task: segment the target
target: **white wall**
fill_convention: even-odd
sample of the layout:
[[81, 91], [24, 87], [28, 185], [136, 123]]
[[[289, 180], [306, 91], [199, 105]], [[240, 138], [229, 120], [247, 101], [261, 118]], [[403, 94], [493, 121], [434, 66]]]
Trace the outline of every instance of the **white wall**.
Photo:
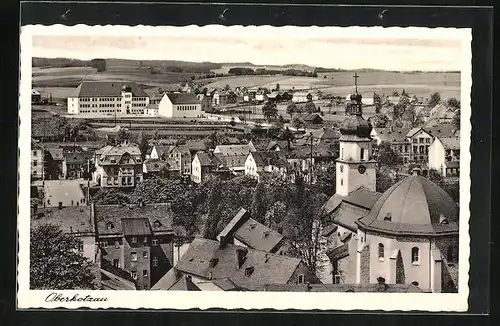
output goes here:
[[429, 146], [429, 168], [434, 169], [441, 170], [442, 165], [445, 160], [445, 150], [441, 142], [437, 137], [434, 142]]

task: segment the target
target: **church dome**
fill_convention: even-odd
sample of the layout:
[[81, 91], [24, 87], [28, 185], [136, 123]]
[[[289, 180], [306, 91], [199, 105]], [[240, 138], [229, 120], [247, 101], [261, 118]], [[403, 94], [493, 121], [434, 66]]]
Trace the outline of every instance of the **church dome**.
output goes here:
[[371, 124], [359, 115], [352, 115], [346, 119], [340, 124], [339, 129], [342, 135], [348, 135], [357, 136], [361, 138], [370, 138], [370, 134], [372, 130]]
[[446, 192], [439, 186], [427, 179], [421, 176], [411, 176], [398, 182], [383, 193], [373, 206], [369, 214], [357, 221], [358, 226], [362, 230], [373, 231], [398, 235], [435, 235], [457, 233], [459, 222], [459, 211], [458, 206]]

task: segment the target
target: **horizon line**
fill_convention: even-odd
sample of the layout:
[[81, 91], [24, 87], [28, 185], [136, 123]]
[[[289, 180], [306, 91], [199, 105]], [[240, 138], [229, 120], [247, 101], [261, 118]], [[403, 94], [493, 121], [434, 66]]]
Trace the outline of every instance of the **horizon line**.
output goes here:
[[355, 68], [351, 69], [330, 67], [320, 66], [315, 66], [303, 63], [291, 63], [279, 65], [273, 64], [257, 64], [250, 62], [225, 62], [203, 61], [190, 61], [175, 59], [140, 59], [114, 58], [110, 57], [106, 58], [101, 57], [97, 57], [90, 59], [80, 59], [72, 57], [53, 57], [33, 56], [32, 59], [64, 59], [80, 61], [90, 61], [94, 59], [115, 60], [140, 61], [154, 61], [158, 62], [165, 61], [174, 61], [186, 63], [195, 63], [202, 64], [204, 63], [224, 65], [225, 64], [246, 64], [259, 67], [260, 66], [272, 66], [276, 67], [295, 66], [299, 66], [301, 65], [313, 68], [329, 69], [341, 71], [355, 71], [370, 70], [374, 71], [395, 72], [408, 72], [406, 73], [415, 72], [440, 73], [461, 73], [461, 70], [421, 70], [417, 69], [411, 70], [395, 70], [376, 68]]

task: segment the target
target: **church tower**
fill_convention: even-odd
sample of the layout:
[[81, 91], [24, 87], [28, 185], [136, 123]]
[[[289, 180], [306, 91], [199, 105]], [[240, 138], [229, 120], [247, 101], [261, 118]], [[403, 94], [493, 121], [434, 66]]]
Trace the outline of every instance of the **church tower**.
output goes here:
[[358, 93], [357, 86], [357, 78], [360, 77], [356, 74], [354, 75], [355, 85], [355, 93], [350, 96], [350, 100], [346, 104], [346, 113], [348, 117], [342, 122], [339, 129], [341, 134], [340, 141], [340, 153], [339, 157], [336, 161], [336, 194], [343, 196], [347, 196], [351, 192], [361, 187], [374, 192], [376, 191], [376, 162], [372, 157], [372, 146], [370, 133], [373, 127], [362, 116], [362, 96]]

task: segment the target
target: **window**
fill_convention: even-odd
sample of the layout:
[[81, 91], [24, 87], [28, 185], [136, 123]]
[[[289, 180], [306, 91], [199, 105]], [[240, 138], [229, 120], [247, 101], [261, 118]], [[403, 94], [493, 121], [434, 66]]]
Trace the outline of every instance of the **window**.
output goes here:
[[79, 243], [78, 250], [81, 252], [83, 252], [84, 249], [83, 242], [81, 243]]
[[33, 166], [37, 167], [36, 166], [38, 165], [38, 161], [36, 160], [33, 161]]
[[143, 243], [146, 244], [147, 244], [148, 240], [147, 236], [143, 238]]
[[153, 239], [152, 242], [153, 247], [154, 246], [158, 246], [158, 239]]
[[143, 257], [144, 259], [148, 257], [148, 252], [147, 251], [143, 251]]
[[132, 237], [131, 239], [132, 243], [137, 243], [137, 238], [136, 237]]
[[341, 186], [343, 186], [343, 179], [341, 177], [340, 182]]
[[136, 252], [132, 252], [131, 255], [131, 261], [137, 261], [138, 259], [137, 253]]
[[447, 249], [447, 262], [449, 263], [453, 263], [457, 261], [457, 256], [456, 248], [452, 246], [449, 246]]
[[381, 261], [385, 260], [384, 259], [385, 252], [384, 251], [385, 249], [383, 244], [381, 243], [379, 243], [378, 246], [378, 259]]
[[303, 284], [304, 282], [304, 275], [302, 274], [298, 276], [298, 284]]
[[101, 244], [102, 249], [103, 248], [107, 248], [107, 241], [102, 241]]
[[153, 267], [157, 267], [158, 265], [158, 257], [153, 257], [152, 262]]
[[419, 248], [417, 247], [413, 247], [411, 250], [412, 264], [417, 265], [419, 264]]
[[113, 259], [113, 266], [119, 268], [119, 259]]
[[343, 166], [341, 163], [340, 168], [340, 172], [343, 172]]
[[34, 151], [33, 154], [35, 156], [39, 155], [38, 154], [38, 151]]
[[131, 272], [131, 275], [132, 279], [137, 280], [137, 272]]
[[148, 270], [143, 270], [143, 277], [146, 278], [148, 277]]
[[364, 160], [364, 149], [361, 149], [361, 154], [360, 152], [361, 156], [360, 159], [363, 160]]
[[426, 140], [426, 143], [430, 143], [431, 141], [430, 137], [429, 139], [428, 137]]
[[251, 275], [254, 271], [254, 267], [247, 267], [245, 270], [245, 276], [247, 277], [251, 276]]

